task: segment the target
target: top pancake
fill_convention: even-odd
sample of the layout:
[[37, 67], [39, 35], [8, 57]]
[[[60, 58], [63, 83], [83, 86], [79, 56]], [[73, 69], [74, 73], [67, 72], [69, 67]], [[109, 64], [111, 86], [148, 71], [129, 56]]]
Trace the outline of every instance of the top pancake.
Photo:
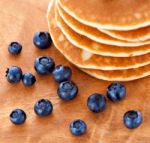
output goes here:
[[114, 30], [131, 30], [136, 29], [150, 25], [150, 0], [100, 0], [58, 0], [59, 4], [64, 8], [66, 12], [79, 21], [84, 24], [94, 27], [103, 29]]

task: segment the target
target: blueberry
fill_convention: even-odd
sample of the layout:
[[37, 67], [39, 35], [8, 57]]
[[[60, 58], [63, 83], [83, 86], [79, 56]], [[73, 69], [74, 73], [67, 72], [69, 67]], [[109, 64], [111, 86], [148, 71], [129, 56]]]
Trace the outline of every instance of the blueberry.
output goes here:
[[67, 80], [71, 77], [72, 73], [71, 69], [70, 68], [66, 66], [59, 65], [57, 66], [56, 66], [53, 72], [53, 76], [54, 80], [55, 80], [59, 83]]
[[33, 39], [33, 42], [36, 47], [40, 49], [45, 49], [49, 47], [50, 47], [51, 43], [52, 45], [52, 40], [49, 33], [47, 32], [36, 32]]
[[53, 110], [53, 106], [51, 102], [49, 100], [45, 99], [41, 99], [35, 103], [34, 108], [35, 113], [39, 116], [47, 116], [51, 114]]
[[12, 111], [10, 115], [10, 121], [14, 124], [19, 125], [24, 123], [26, 119], [26, 114], [23, 110], [19, 109], [16, 109]]
[[106, 105], [106, 100], [105, 96], [102, 95], [97, 93], [93, 93], [95, 94], [90, 95], [87, 100], [87, 106], [91, 111], [96, 113], [101, 112], [105, 109]]
[[20, 43], [16, 42], [11, 42], [9, 46], [8, 47], [9, 54], [10, 53], [14, 55], [18, 55], [21, 51], [22, 49], [22, 45]]
[[119, 83], [112, 83], [112, 84], [108, 86], [107, 91], [107, 97], [112, 101], [118, 101], [122, 99], [126, 96], [126, 90], [125, 86]]
[[34, 75], [30, 73], [25, 73], [24, 75], [23, 73], [22, 80], [22, 81], [25, 86], [32, 86], [36, 81], [36, 79]]
[[136, 128], [141, 124], [143, 119], [142, 116], [141, 112], [136, 110], [131, 110], [127, 112], [126, 112], [123, 117], [124, 123], [126, 127], [131, 129]]
[[82, 135], [86, 132], [87, 128], [87, 126], [85, 122], [82, 120], [79, 119], [72, 121], [70, 125], [70, 130], [72, 134], [78, 136]]
[[36, 58], [34, 63], [34, 67], [37, 72], [38, 73], [43, 75], [51, 73], [54, 69], [55, 68], [55, 64], [54, 60], [50, 57], [46, 56], [41, 56]]
[[8, 68], [6, 72], [6, 75], [8, 82], [12, 83], [16, 83], [20, 81], [22, 77], [22, 71], [20, 67], [14, 66], [12, 66]]
[[62, 99], [68, 101], [66, 100], [71, 100], [75, 98], [77, 96], [78, 92], [78, 88], [76, 84], [74, 82], [70, 81], [63, 81], [65, 82], [61, 82], [59, 85], [57, 92], [58, 96]]

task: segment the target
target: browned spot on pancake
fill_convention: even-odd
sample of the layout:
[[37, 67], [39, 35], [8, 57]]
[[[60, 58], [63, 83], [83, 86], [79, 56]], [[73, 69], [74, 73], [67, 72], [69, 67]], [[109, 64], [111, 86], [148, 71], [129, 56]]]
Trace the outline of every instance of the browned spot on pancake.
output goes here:
[[70, 45], [69, 44], [66, 40], [64, 43], [64, 48], [66, 48]]

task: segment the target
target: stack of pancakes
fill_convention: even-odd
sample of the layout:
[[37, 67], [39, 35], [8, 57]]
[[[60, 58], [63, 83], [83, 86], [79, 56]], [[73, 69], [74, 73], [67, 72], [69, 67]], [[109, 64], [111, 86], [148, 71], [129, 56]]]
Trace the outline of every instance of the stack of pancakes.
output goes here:
[[54, 43], [57, 49], [72, 63], [78, 67], [83, 71], [94, 77], [105, 80], [126, 81], [132, 80], [144, 77], [150, 75], [150, 0], [125, 0], [127, 1], [121, 0], [51, 0], [48, 11], [48, 17], [49, 29]]

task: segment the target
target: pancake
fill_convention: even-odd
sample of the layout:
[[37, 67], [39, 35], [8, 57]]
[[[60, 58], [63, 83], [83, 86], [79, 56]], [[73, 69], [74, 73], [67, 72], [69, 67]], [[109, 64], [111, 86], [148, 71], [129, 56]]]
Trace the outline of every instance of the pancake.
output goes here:
[[[73, 30], [79, 34], [80, 34], [87, 37], [88, 38], [92, 40], [100, 43], [109, 45], [124, 46], [130, 47], [133, 46], [133, 47], [143, 45], [150, 44], [150, 40], [145, 41], [131, 42], [123, 41], [116, 39], [113, 38], [102, 32], [95, 28], [87, 26], [88, 25], [84, 25], [76, 20], [65, 12], [57, 3], [57, 12], [66, 24]], [[150, 34], [150, 31], [149, 32]]]
[[107, 34], [107, 35], [117, 39], [126, 41], [131, 42], [140, 42], [150, 40], [150, 26], [148, 26], [146, 27], [134, 30], [126, 31], [120, 31], [108, 30], [100, 29], [98, 30], [104, 33]]
[[[132, 68], [136, 68], [140, 66], [144, 66], [145, 65], [150, 64], [150, 53], [140, 56], [130, 57], [122, 58], [116, 57], [102, 56], [94, 54], [92, 54], [84, 50], [79, 49], [81, 48], [76, 47], [69, 42], [60, 30], [58, 27], [55, 31], [55, 36], [53, 39], [56, 46], [59, 51], [66, 56], [69, 61], [71, 61], [75, 63], [77, 65], [82, 68], [89, 68], [107, 70], [126, 69]], [[57, 39], [54, 38], [57, 37]], [[58, 40], [60, 41], [55, 41]]]
[[81, 70], [89, 75], [98, 79], [100, 79], [110, 81], [130, 81], [138, 79], [143, 78], [150, 75], [150, 65], [148, 65], [146, 66], [134, 69], [123, 70], [119, 71], [121, 70], [113, 71], [105, 71], [101, 70], [87, 69], [89, 70], [85, 69], [81, 69]]
[[125, 57], [136, 56], [148, 53], [150, 52], [150, 43], [149, 45], [134, 47], [124, 47], [116, 46], [101, 44], [90, 39], [84, 36], [80, 35], [72, 30], [62, 19], [58, 14], [57, 12], [56, 15], [57, 23], [59, 27], [63, 33], [69, 41], [69, 42], [78, 47], [82, 49], [90, 52], [94, 54], [96, 54], [104, 56], [121, 57]]
[[[135, 68], [149, 64], [150, 64], [150, 53], [141, 56], [129, 57], [124, 58], [114, 57], [102, 56], [94, 54], [92, 54], [84, 50], [82, 50], [77, 47], [76, 47], [69, 42], [60, 30], [58, 27], [55, 31], [55, 37], [53, 38], [56, 46], [60, 52], [66, 56], [67, 58], [68, 59], [73, 62], [81, 68], [89, 68], [96, 69], [109, 70], [113, 70]], [[57, 39], [54, 38], [57, 37]], [[60, 41], [55, 41], [58, 40]]]
[[[98, 70], [90, 69], [80, 69], [82, 70], [90, 75], [100, 79], [112, 81], [114, 80], [123, 81], [127, 81], [137, 79], [146, 76], [150, 75], [150, 65], [146, 65], [146, 66], [138, 68], [125, 70], [109, 71]], [[61, 32], [57, 25], [54, 16], [55, 18], [54, 7], [54, 3], [52, 6], [51, 3], [50, 3], [48, 11], [48, 16], [47, 14], [48, 20], [49, 28], [51, 35], [51, 36], [56, 47], [56, 48], [61, 49], [61, 47], [64, 47], [59, 43], [60, 41], [60, 37], [58, 38], [59, 33], [61, 33]], [[72, 62], [72, 63], [76, 65], [75, 62]], [[67, 56], [64, 54], [63, 52], [64, 56]]]
[[149, 26], [150, 24], [150, 0], [139, 0], [58, 0], [59, 3], [64, 10], [70, 15], [82, 23], [89, 26], [102, 29], [123, 31], [137, 29], [143, 27]]

